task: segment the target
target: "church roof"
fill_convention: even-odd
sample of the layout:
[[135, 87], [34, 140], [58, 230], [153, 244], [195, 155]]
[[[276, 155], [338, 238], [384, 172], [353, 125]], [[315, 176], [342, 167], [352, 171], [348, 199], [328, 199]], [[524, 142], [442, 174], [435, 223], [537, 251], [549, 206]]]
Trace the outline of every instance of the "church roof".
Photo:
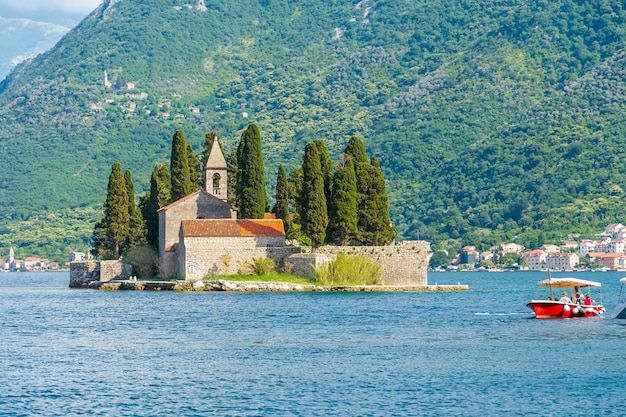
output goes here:
[[227, 164], [217, 138], [215, 136], [209, 157], [206, 164], [206, 168], [211, 169], [227, 169]]
[[190, 194], [163, 207], [162, 207], [156, 211], [158, 212], [163, 211], [169, 209], [169, 208], [189, 199], [193, 197], [202, 192], [207, 192], [203, 190], [199, 190]]
[[187, 237], [225, 237], [248, 236], [285, 236], [283, 221], [278, 219], [195, 219], [193, 220], [182, 220], [182, 227], [183, 235]]

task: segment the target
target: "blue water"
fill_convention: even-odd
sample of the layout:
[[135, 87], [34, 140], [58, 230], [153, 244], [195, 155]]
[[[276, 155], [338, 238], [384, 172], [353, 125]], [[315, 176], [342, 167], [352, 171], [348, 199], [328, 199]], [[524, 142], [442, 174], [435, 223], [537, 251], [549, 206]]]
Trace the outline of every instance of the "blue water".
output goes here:
[[[607, 317], [565, 320], [535, 320], [524, 303], [541, 294], [535, 283], [546, 277], [544, 273], [523, 272], [501, 273], [429, 273], [429, 283], [470, 285], [470, 291], [419, 293], [226, 293], [106, 292], [68, 289], [68, 273], [0, 273], [0, 416], [529, 416], [626, 415], [626, 327]], [[580, 273], [576, 276], [603, 282], [603, 300], [609, 311], [617, 301], [620, 273]]]

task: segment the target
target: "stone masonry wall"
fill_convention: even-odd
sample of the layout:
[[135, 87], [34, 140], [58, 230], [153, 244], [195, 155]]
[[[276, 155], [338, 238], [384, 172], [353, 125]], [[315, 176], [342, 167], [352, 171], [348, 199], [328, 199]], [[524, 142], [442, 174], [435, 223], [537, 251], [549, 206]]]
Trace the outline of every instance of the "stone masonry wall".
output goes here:
[[302, 255], [301, 260], [296, 257], [291, 257], [286, 261], [293, 264], [298, 271], [304, 268], [304, 272], [298, 274], [309, 277], [313, 274], [311, 265], [307, 268], [302, 265], [308, 262], [304, 259], [309, 258], [308, 264], [325, 261], [324, 257], [330, 256], [334, 258], [339, 252], [348, 255], [367, 257], [382, 267], [383, 284], [398, 286], [428, 286], [427, 271], [429, 259], [429, 245], [417, 243], [415, 245], [407, 246], [326, 246], [318, 248], [311, 252]]
[[70, 288], [87, 288], [91, 282], [95, 281], [106, 282], [116, 279], [126, 279], [130, 277], [132, 273], [132, 265], [123, 264], [121, 261], [83, 261], [79, 262], [70, 262]]
[[70, 262], [70, 279], [69, 288], [87, 288], [90, 282], [101, 280], [100, 279], [100, 264], [96, 261], [82, 261], [78, 262]]
[[178, 245], [179, 265], [185, 270], [179, 270], [179, 277], [188, 280], [197, 280], [210, 275], [222, 275], [235, 274], [248, 262], [252, 262], [254, 258], [270, 258], [274, 261], [276, 268], [282, 268], [286, 257], [300, 252], [300, 248], [293, 246], [285, 246], [283, 237], [232, 237], [228, 238], [194, 237], [185, 237], [184, 245]]

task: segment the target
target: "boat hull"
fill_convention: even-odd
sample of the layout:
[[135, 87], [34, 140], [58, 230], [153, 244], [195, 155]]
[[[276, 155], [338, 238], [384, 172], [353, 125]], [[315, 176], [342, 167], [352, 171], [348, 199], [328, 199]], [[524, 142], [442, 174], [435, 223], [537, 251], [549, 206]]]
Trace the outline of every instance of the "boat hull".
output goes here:
[[622, 303], [617, 306], [616, 307], [613, 311], [612, 316], [612, 318], [626, 320], [626, 303]]
[[564, 318], [587, 317], [595, 317], [603, 314], [605, 310], [602, 305], [595, 305], [587, 306], [575, 304], [565, 303], [557, 301], [545, 300], [531, 300], [527, 305], [535, 314], [536, 318]]

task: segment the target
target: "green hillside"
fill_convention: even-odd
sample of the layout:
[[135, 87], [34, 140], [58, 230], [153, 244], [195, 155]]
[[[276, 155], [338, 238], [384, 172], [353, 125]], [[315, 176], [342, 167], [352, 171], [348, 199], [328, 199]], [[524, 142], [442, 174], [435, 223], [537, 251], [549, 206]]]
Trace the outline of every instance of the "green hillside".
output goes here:
[[[279, 162], [290, 168], [300, 164], [305, 143], [322, 137], [336, 161], [349, 135], [363, 136], [369, 153], [378, 156], [388, 184], [392, 220], [402, 238], [423, 238], [454, 247], [469, 243], [483, 248], [504, 238], [532, 246], [541, 230], [548, 239], [557, 239], [572, 231], [594, 232], [609, 222], [626, 220], [623, 190], [626, 186], [624, 145], [626, 11], [621, 2], [598, 0], [509, 1], [439, 0], [360, 0], [242, 0], [236, 1], [190, 0], [108, 0], [61, 40], [53, 50], [19, 66], [0, 86], [0, 211], [3, 222], [0, 247], [11, 245], [61, 259], [69, 247], [84, 247], [106, 192], [106, 181], [113, 161], [133, 171], [137, 192], [143, 193], [155, 162], [168, 163], [171, 135], [182, 128], [189, 143], [200, 151], [206, 131], [219, 131], [227, 151], [236, 147], [241, 130], [254, 121], [261, 128], [268, 181], [273, 183]], [[44, 247], [22, 235], [23, 225], [36, 219], [47, 235]], [[112, 85], [109, 89], [102, 82], [105, 70]], [[81, 225], [69, 229], [67, 221]]]

